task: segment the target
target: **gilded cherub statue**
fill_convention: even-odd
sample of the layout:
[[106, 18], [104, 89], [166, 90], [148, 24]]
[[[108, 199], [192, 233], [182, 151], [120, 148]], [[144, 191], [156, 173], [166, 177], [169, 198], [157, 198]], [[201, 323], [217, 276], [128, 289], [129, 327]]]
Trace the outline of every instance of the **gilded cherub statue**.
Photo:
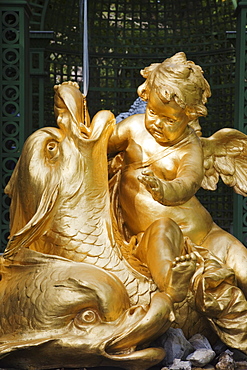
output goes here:
[[[58, 127], [45, 127], [33, 133], [26, 141], [21, 156], [5, 191], [11, 198], [10, 216], [11, 220], [10, 240], [0, 263], [0, 297], [4, 305], [0, 305], [0, 366], [22, 369], [91, 366], [119, 366], [132, 370], [143, 370], [159, 362], [166, 355], [162, 349], [150, 346], [151, 341], [164, 333], [171, 325], [182, 328], [188, 336], [210, 328], [227, 344], [247, 352], [247, 302], [242, 291], [236, 284], [234, 270], [220, 254], [214, 254], [210, 245], [197, 242], [206, 229], [205, 241], [211, 235], [216, 235], [211, 218], [194, 196], [203, 179], [203, 156], [200, 141], [190, 126], [191, 120], [206, 112], [205, 104], [210, 90], [200, 68], [187, 60], [182, 52], [160, 64], [146, 69], [147, 84], [138, 90], [148, 102], [147, 114], [130, 117], [116, 126], [113, 114], [108, 111], [99, 111], [90, 122], [84, 99], [76, 83], [66, 82], [55, 87], [54, 109]], [[110, 152], [122, 152], [113, 160], [121, 168], [108, 185], [107, 147]], [[199, 222], [203, 230], [195, 228], [193, 214], [200, 211], [204, 219]], [[222, 252], [225, 247], [225, 239], [234, 240], [218, 228], [218, 241], [223, 240]], [[122, 218], [127, 226], [130, 240], [123, 239]], [[157, 71], [165, 72], [165, 79], [155, 79]], [[119, 199], [120, 207], [114, 207]], [[245, 252], [240, 247], [241, 257]], [[113, 195], [110, 199], [109, 187]]]
[[[220, 176], [227, 185], [234, 187], [235, 191], [243, 195], [247, 195], [247, 163], [246, 159], [247, 149], [247, 135], [233, 129], [223, 129], [217, 132], [209, 138], [198, 138], [198, 117], [207, 115], [206, 103], [211, 94], [209, 85], [203, 75], [202, 69], [191, 61], [187, 61], [185, 54], [180, 52], [160, 63], [150, 65], [141, 72], [146, 81], [138, 89], [138, 94], [143, 100], [147, 101], [146, 114], [133, 115], [119, 122], [109, 140], [108, 150], [111, 154], [121, 152], [118, 162], [118, 166], [113, 167], [113, 173], [120, 167], [120, 177], [117, 191], [118, 201], [122, 217], [123, 231], [128, 239], [135, 234], [139, 240], [143, 232], [155, 221], [164, 217], [170, 218], [178, 224], [184, 235], [190, 238], [192, 242], [209, 250], [222, 260], [226, 265], [233, 269], [237, 278], [238, 284], [247, 296], [247, 249], [234, 237], [216, 225], [213, 221], [211, 216], [194, 195], [201, 186], [207, 189], [214, 190]], [[147, 253], [142, 253], [139, 243], [135, 253], [144, 263], [149, 264], [146, 259]], [[174, 257], [169, 249], [166, 254], [172, 261]], [[192, 127], [197, 123], [196, 132]]]

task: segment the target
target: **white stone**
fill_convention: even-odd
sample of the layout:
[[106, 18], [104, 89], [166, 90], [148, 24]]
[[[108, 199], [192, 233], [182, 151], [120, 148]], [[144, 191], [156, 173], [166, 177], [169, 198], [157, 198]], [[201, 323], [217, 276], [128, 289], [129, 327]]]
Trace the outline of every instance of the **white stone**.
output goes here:
[[197, 350], [193, 353], [187, 356], [186, 360], [190, 361], [191, 362], [193, 366], [198, 366], [202, 367], [206, 365], [212, 361], [216, 355], [214, 351], [211, 349], [207, 349], [203, 348]]
[[179, 359], [174, 359], [174, 360], [173, 364], [169, 367], [169, 370], [191, 370], [192, 368], [190, 361], [182, 361]]

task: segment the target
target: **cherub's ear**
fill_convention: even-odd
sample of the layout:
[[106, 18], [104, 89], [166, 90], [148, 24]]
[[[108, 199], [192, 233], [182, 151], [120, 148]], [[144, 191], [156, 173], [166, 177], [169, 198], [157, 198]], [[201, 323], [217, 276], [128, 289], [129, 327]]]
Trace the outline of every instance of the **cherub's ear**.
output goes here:
[[186, 106], [185, 109], [185, 113], [189, 118], [192, 121], [197, 119], [198, 118], [198, 114], [196, 114], [196, 112], [194, 108], [190, 106]]
[[137, 92], [139, 96], [143, 101], [147, 101], [148, 100], [149, 92], [149, 90], [146, 82], [146, 80], [143, 84], [138, 87]]
[[193, 104], [195, 105], [187, 106], [185, 108], [185, 112], [188, 117], [192, 120], [194, 120], [201, 116], [206, 116], [207, 114], [207, 108], [202, 104]]

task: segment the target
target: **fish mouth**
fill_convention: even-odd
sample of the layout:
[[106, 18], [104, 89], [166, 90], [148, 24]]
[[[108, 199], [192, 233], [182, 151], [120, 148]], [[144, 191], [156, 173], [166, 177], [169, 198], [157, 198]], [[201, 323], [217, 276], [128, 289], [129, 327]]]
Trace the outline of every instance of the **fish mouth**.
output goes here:
[[[128, 332], [113, 338], [106, 342], [103, 350], [104, 354], [104, 358], [109, 359], [114, 365], [118, 366], [124, 365], [126, 369], [146, 369], [161, 362], [164, 358], [166, 354], [165, 350], [160, 347], [153, 347], [155, 346], [146, 347], [140, 343], [136, 343], [130, 346], [129, 341], [129, 335], [131, 338], [131, 333], [135, 330], [138, 325], [138, 322], [134, 327], [130, 328]], [[140, 341], [136, 336], [136, 342]], [[148, 332], [147, 335], [148, 338]]]
[[166, 332], [175, 318], [171, 302], [168, 297], [164, 297], [162, 293], [158, 292], [152, 297], [150, 307], [145, 308], [141, 306], [131, 307], [127, 312], [125, 317], [126, 321], [120, 324], [118, 331], [112, 339], [107, 342], [105, 348], [106, 352], [114, 355], [116, 353], [124, 353], [129, 350], [131, 353], [143, 348], [165, 332]]
[[125, 354], [133, 352], [139, 344], [139, 338], [136, 337], [133, 341], [132, 334], [136, 329], [144, 318], [147, 312], [147, 310], [142, 306], [136, 306], [132, 307], [128, 310], [119, 318], [119, 322], [117, 326], [118, 328], [110, 339], [106, 341], [105, 345], [104, 345], [106, 353], [113, 355], [117, 353]]
[[158, 347], [150, 347], [148, 348], [142, 349], [125, 352], [124, 353], [112, 354], [105, 353], [105, 358], [106, 358], [113, 362], [114, 365], [118, 366], [124, 365], [126, 369], [132, 369], [130, 370], [139, 369], [147, 369], [154, 365], [160, 363], [164, 358], [166, 354], [165, 349]]
[[[121, 335], [116, 336], [106, 342], [104, 348], [103, 353], [104, 351], [103, 357], [111, 361], [114, 366], [124, 366], [124, 368], [131, 370], [147, 369], [161, 362], [164, 358], [166, 354], [165, 350], [160, 347], [150, 346], [150, 347], [140, 344], [143, 342], [142, 337], [140, 341], [137, 335], [134, 344], [130, 345], [130, 341], [132, 341], [133, 337], [132, 333], [139, 327], [139, 321], [138, 323], [128, 330], [128, 331]], [[149, 338], [148, 331], [147, 333], [147, 337], [145, 341], [147, 342]], [[142, 319], [140, 317], [140, 322]]]
[[93, 142], [97, 141], [103, 134], [107, 141], [114, 129], [116, 121], [113, 113], [107, 110], [103, 110], [96, 113], [91, 122], [89, 126], [84, 123], [71, 119], [69, 123], [64, 120], [63, 116], [58, 116], [57, 123], [60, 129], [64, 130], [69, 132], [69, 136], [73, 137], [81, 142], [87, 143], [88, 142]]
[[107, 134], [103, 134], [109, 137], [115, 125], [115, 117], [112, 112], [105, 110], [99, 111], [93, 118], [91, 124], [87, 108], [86, 97], [80, 92], [78, 83], [68, 81], [54, 86], [55, 93], [54, 100], [54, 111], [58, 126], [66, 133], [80, 140], [95, 141], [104, 133], [107, 131]]

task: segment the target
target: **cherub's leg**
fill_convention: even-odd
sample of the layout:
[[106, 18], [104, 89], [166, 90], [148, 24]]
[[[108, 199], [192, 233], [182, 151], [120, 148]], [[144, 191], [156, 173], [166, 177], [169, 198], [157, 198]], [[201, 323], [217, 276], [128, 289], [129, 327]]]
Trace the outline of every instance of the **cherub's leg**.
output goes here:
[[153, 279], [161, 292], [164, 292], [170, 296], [173, 302], [180, 302], [186, 297], [190, 280], [195, 271], [196, 265], [196, 258], [193, 253], [185, 256], [183, 255], [184, 243], [184, 239], [181, 230], [175, 222], [168, 218], [163, 218], [154, 222], [145, 232], [137, 249], [136, 254], [137, 257], [148, 266]]
[[204, 247], [208, 249], [212, 252], [226, 264], [226, 265], [234, 270], [237, 280], [238, 285], [247, 298], [247, 248], [237, 239], [232, 235], [223, 230], [215, 224], [212, 230], [202, 245]]

